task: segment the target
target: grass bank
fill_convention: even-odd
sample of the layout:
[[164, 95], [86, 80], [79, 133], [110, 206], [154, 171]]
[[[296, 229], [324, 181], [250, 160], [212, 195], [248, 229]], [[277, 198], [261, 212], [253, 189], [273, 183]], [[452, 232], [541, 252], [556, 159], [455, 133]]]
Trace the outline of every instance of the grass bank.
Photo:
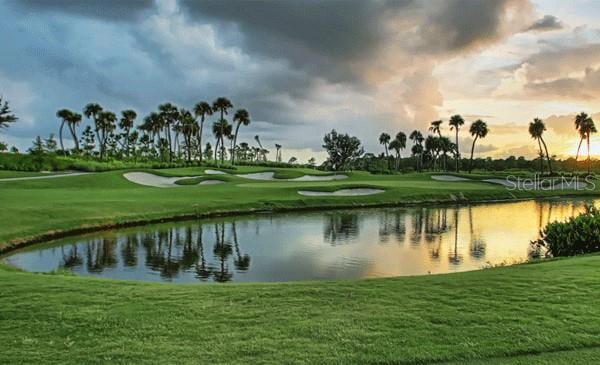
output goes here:
[[599, 273], [600, 255], [589, 256], [447, 275], [354, 281], [213, 285], [176, 285], [104, 280], [71, 276], [33, 274], [0, 268], [0, 324], [0, 363], [12, 364], [179, 363], [258, 363], [417, 364], [442, 363], [468, 364], [593, 363], [600, 357], [600, 289]]

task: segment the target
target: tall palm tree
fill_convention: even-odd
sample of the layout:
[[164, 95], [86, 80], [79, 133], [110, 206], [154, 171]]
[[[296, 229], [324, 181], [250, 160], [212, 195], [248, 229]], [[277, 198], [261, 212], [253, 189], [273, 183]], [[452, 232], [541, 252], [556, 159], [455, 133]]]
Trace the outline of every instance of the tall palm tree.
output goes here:
[[277, 162], [281, 162], [282, 158], [281, 157], [281, 151], [282, 145], [276, 143], [275, 145], [276, 149], [276, 160]]
[[97, 103], [89, 103], [84, 107], [83, 112], [86, 118], [91, 119], [93, 119], [92, 120], [94, 124], [94, 128], [98, 142], [99, 141], [101, 140], [100, 135], [100, 129], [98, 123], [98, 114], [103, 111], [103, 108]]
[[219, 160], [217, 158], [219, 150], [221, 150], [221, 162], [223, 162], [225, 149], [224, 139], [231, 134], [232, 127], [226, 119], [221, 119], [214, 123], [212, 129], [213, 134], [216, 138], [215, 151], [215, 160]]
[[247, 126], [251, 123], [249, 112], [245, 109], [239, 109], [234, 113], [233, 121], [237, 123], [234, 136], [231, 157], [232, 165], [235, 161], [235, 155], [234, 151], [237, 144], [237, 140], [239, 129], [241, 125]]
[[430, 124], [429, 131], [435, 134], [438, 134], [439, 137], [443, 137], [441, 135], [441, 124], [444, 122], [441, 120], [435, 120], [437, 121], [432, 121]]
[[159, 115], [162, 120], [168, 145], [169, 153], [169, 162], [172, 162], [173, 153], [172, 144], [171, 127], [176, 123], [179, 118], [179, 112], [177, 107], [170, 103], [166, 103], [159, 106]]
[[[224, 128], [229, 123], [222, 123], [221, 120], [224, 120], [224, 116], [228, 114], [229, 109], [234, 108], [230, 100], [224, 97], [218, 97], [213, 103], [212, 107], [214, 112], [219, 112], [220, 114], [219, 125]], [[221, 148], [224, 148], [224, 142], [223, 138], [228, 135], [223, 128], [219, 134], [221, 137]], [[215, 152], [218, 150], [216, 148]]]
[[[548, 151], [547, 146], [543, 138], [543, 134], [546, 129], [544, 122], [540, 118], [535, 118], [534, 121], [529, 124], [529, 132], [532, 138], [538, 141], [538, 145], [540, 150], [541, 166], [543, 166], [543, 162], [544, 152], [545, 150], [545, 154], [547, 159], [548, 168], [551, 176], [553, 173], [550, 158]], [[542, 151], [542, 145], [545, 148]], [[542, 168], [542, 174], [543, 172], [543, 167]]]
[[420, 170], [422, 166], [422, 162], [423, 148], [422, 144], [424, 140], [424, 138], [421, 132], [417, 130], [415, 130], [409, 135], [409, 139], [413, 141], [413, 147], [411, 151], [412, 153], [416, 155], [418, 154], [417, 165], [417, 170]]
[[67, 120], [67, 124], [70, 130], [75, 144], [75, 148], [76, 152], [80, 151], [79, 145], [79, 141], [77, 135], [77, 128], [80, 124], [82, 121], [82, 115], [78, 113], [72, 113], [68, 121]]
[[585, 137], [587, 144], [587, 162], [588, 170], [587, 168], [588, 176], [590, 173], [591, 164], [590, 153], [590, 138], [592, 133], [596, 133], [597, 131], [594, 122], [591, 118], [587, 118], [583, 123], [580, 128], [580, 132], [585, 135]]
[[62, 109], [57, 111], [56, 116], [61, 119], [61, 124], [59, 130], [59, 137], [61, 148], [61, 149], [66, 156], [66, 152], [64, 148], [63, 137], [63, 131], [65, 124], [67, 124], [70, 119], [73, 112], [67, 109]]
[[[586, 133], [582, 130], [582, 126], [586, 123], [589, 123], [590, 117], [585, 112], [581, 112], [581, 113], [577, 115], [574, 122], [575, 126], [575, 128], [578, 132], [580, 138], [575, 159], [575, 163], [577, 164], [578, 158], [579, 156], [582, 143], [586, 138]], [[592, 123], [593, 125], [593, 120]]]
[[119, 128], [124, 129], [125, 139], [125, 144], [126, 156], [129, 157], [130, 153], [130, 132], [134, 125], [137, 114], [134, 110], [125, 110], [121, 112], [122, 116], [119, 123]]
[[254, 139], [258, 144], [260, 148], [259, 149], [257, 152], [257, 160], [258, 162], [259, 158], [261, 154], [264, 160], [266, 156], [264, 153], [265, 149], [264, 149], [260, 140], [260, 136], [259, 135], [255, 135]]
[[455, 144], [451, 142], [449, 138], [444, 136], [445, 137], [436, 137], [439, 150], [442, 154], [443, 158], [443, 170], [447, 170], [447, 161], [448, 153], [453, 152], [454, 152], [455, 148]]
[[108, 138], [113, 131], [115, 131], [117, 118], [115, 114], [109, 111], [101, 111], [96, 117], [97, 122], [99, 130], [100, 140], [99, 139], [100, 149], [100, 158], [103, 159], [106, 149]]
[[450, 118], [450, 119], [449, 123], [451, 127], [450, 129], [453, 130], [454, 128], [456, 135], [456, 172], [459, 172], [459, 164], [460, 156], [459, 145], [458, 136], [459, 130], [462, 125], [464, 125], [464, 119], [459, 115], [455, 115]]
[[470, 158], [469, 173], [471, 173], [473, 165], [473, 158], [474, 150], [476, 142], [479, 138], [485, 138], [489, 131], [486, 123], [480, 119], [479, 119], [471, 124], [469, 131], [471, 135], [474, 139], [472, 145], [471, 153]]
[[187, 157], [188, 162], [191, 162], [192, 150], [192, 140], [193, 136], [197, 135], [199, 126], [194, 116], [188, 111], [182, 109], [180, 113], [181, 119], [181, 125], [180, 123], [181, 132], [184, 138], [185, 146]]
[[196, 137], [199, 150], [198, 154], [199, 156], [200, 162], [202, 162], [203, 155], [202, 150], [202, 143], [203, 125], [206, 117], [212, 115], [213, 111], [210, 105], [206, 101], [201, 101], [194, 106], [194, 112], [195, 116], [200, 118], [200, 122], [198, 132]]
[[435, 172], [436, 166], [436, 162], [438, 158], [439, 153], [441, 149], [440, 142], [440, 137], [429, 135], [425, 140], [425, 149], [427, 153], [431, 156], [432, 164], [432, 168]]

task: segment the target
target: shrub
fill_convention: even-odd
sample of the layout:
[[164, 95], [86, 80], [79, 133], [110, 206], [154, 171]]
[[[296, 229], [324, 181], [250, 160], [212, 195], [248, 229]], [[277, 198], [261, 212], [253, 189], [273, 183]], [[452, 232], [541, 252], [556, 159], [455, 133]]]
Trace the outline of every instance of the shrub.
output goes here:
[[569, 256], [600, 251], [600, 210], [592, 206], [587, 206], [585, 212], [576, 217], [572, 217], [565, 222], [553, 222], [548, 224], [541, 233], [543, 237], [531, 243], [537, 248], [545, 249], [549, 255], [556, 257], [563, 256]]

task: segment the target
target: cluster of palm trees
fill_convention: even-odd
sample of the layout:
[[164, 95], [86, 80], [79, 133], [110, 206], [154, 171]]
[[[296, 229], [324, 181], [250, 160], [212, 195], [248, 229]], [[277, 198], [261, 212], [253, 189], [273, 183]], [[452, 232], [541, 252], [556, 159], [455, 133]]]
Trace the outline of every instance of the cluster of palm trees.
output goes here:
[[[465, 123], [464, 119], [459, 115], [453, 115], [448, 122], [451, 131], [455, 131], [455, 142], [452, 142], [449, 137], [443, 136], [441, 132], [443, 123], [443, 120], [437, 120], [430, 123], [429, 130], [432, 134], [424, 138], [422, 133], [415, 129], [408, 137], [413, 143], [411, 150], [413, 156], [415, 157], [417, 171], [422, 170], [424, 161], [429, 161], [433, 170], [439, 169], [448, 170], [448, 155], [452, 154], [455, 160], [455, 171], [459, 172], [460, 168], [459, 131]], [[384, 132], [379, 137], [379, 143], [383, 145], [385, 150], [385, 157], [389, 162], [389, 149], [395, 150], [395, 166], [396, 170], [400, 170], [401, 152], [406, 146], [407, 139], [406, 134], [399, 131], [393, 141], [389, 134]], [[478, 140], [486, 137], [489, 131], [486, 123], [479, 119], [471, 124], [469, 131], [473, 139], [469, 169], [471, 172], [475, 145]]]
[[[222, 163], [228, 157], [233, 165], [238, 159], [258, 161], [265, 160], [269, 151], [262, 147], [259, 136], [254, 136], [259, 147], [252, 147], [246, 142], [238, 144], [238, 138], [241, 126], [248, 126], [251, 122], [250, 114], [245, 108], [234, 111], [231, 123], [226, 118], [234, 107], [231, 101], [225, 97], [219, 97], [211, 104], [205, 101], [198, 102], [191, 110], [180, 108], [170, 103], [160, 104], [157, 112], [152, 112], [144, 118], [141, 124], [135, 127], [137, 113], [130, 109], [122, 111], [120, 117], [96, 103], [87, 104], [83, 109], [83, 115], [68, 109], [60, 109], [56, 115], [61, 120], [59, 135], [61, 150], [65, 153], [63, 138], [65, 125], [74, 141], [74, 150], [75, 154], [84, 153], [88, 155], [97, 154], [102, 161], [106, 156], [127, 158], [140, 156], [150, 158], [161, 158], [170, 162], [174, 159], [184, 158], [188, 161], [214, 158]], [[211, 131], [215, 139], [214, 153], [209, 142], [203, 149], [204, 123], [213, 115], [218, 116], [212, 125]], [[78, 128], [83, 120], [84, 115], [91, 122], [84, 130], [80, 139], [78, 135]], [[281, 146], [277, 144], [278, 156]]]

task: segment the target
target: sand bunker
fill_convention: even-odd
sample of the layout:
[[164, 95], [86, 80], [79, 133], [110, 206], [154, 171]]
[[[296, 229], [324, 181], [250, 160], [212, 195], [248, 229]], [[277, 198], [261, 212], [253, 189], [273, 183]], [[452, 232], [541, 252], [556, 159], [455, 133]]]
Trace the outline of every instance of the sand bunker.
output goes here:
[[199, 183], [199, 185], [212, 185], [221, 184], [225, 183], [225, 181], [219, 180], [204, 180]]
[[146, 186], [166, 188], [177, 187], [183, 187], [183, 185], [178, 185], [174, 183], [177, 181], [182, 179], [191, 178], [189, 177], [166, 177], [148, 173], [142, 172], [130, 172], [123, 175], [126, 179], [134, 183]]
[[226, 172], [218, 170], [216, 170], [208, 169], [204, 171], [205, 174], [210, 175], [215, 175], [226, 174]]
[[354, 188], [352, 189], [342, 189], [331, 192], [319, 191], [307, 191], [301, 190], [297, 192], [301, 195], [308, 196], [356, 196], [371, 195], [385, 192], [381, 189], [361, 188]]
[[432, 175], [431, 178], [438, 181], [471, 181], [471, 180], [466, 178], [450, 175]]
[[234, 176], [255, 180], [280, 181], [330, 181], [346, 179], [348, 177], [345, 175], [306, 175], [296, 178], [287, 179], [275, 178], [275, 172], [260, 172], [258, 173], [241, 174], [237, 174]]

